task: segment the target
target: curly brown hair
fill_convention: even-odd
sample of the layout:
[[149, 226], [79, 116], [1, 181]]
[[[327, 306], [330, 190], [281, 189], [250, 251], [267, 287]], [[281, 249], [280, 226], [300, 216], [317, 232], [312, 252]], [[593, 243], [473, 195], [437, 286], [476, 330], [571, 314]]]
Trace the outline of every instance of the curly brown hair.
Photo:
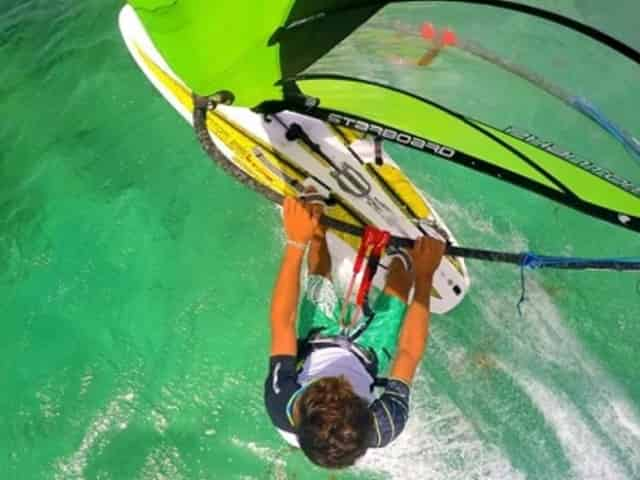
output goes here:
[[366, 400], [356, 395], [348, 381], [342, 377], [326, 377], [313, 382], [302, 394], [297, 403], [298, 414], [297, 433], [299, 444], [306, 456], [315, 464], [326, 468], [337, 469], [352, 466], [355, 461], [366, 453], [373, 427], [373, 419]]

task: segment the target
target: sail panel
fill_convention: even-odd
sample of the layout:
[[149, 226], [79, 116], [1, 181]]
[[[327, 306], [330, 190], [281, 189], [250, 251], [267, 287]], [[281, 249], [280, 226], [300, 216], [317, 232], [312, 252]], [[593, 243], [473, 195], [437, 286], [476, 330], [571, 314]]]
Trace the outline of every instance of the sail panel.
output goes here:
[[[530, 144], [523, 140], [494, 128], [462, 117], [441, 107], [408, 94], [392, 90], [382, 85], [336, 77], [307, 77], [297, 82], [303, 92], [320, 100], [320, 107], [342, 113], [345, 118], [354, 120], [351, 124], [353, 128], [365, 129], [370, 133], [378, 133], [376, 126], [391, 127], [386, 131], [381, 129], [380, 136], [397, 141], [398, 131], [410, 135], [400, 142], [415, 146], [414, 136], [429, 140], [433, 145], [425, 145], [423, 151], [447, 158], [450, 149], [484, 160], [502, 170], [506, 170], [560, 192], [565, 191], [567, 197], [575, 195], [582, 201], [624, 214], [640, 217], [640, 189], [607, 171], [600, 171], [600, 176], [581, 165], [561, 156]], [[358, 125], [357, 119], [365, 121]]]

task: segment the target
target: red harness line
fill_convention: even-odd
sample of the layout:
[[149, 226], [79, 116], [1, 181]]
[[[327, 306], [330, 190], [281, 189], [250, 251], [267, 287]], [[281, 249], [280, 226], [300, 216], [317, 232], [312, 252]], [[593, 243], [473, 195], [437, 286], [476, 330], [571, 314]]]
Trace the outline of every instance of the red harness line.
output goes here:
[[[365, 309], [369, 292], [382, 255], [391, 238], [390, 232], [367, 225], [364, 230], [364, 233], [354, 262], [353, 271], [345, 296], [339, 320], [341, 326], [350, 328], [356, 324], [360, 313]], [[361, 271], [366, 257], [367, 261], [356, 298], [355, 304], [358, 308], [352, 318], [346, 319], [347, 304], [352, 294], [356, 278]]]

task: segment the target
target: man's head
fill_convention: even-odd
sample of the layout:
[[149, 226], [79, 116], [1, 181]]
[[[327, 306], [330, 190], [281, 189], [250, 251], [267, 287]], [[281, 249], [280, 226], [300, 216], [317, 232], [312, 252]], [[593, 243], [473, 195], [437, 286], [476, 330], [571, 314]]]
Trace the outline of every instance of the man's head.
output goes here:
[[325, 377], [314, 382], [303, 392], [297, 402], [297, 434], [300, 447], [313, 463], [326, 468], [343, 468], [353, 465], [357, 459], [364, 455], [369, 444], [373, 426], [373, 419], [366, 401], [354, 393], [349, 383], [342, 377]]

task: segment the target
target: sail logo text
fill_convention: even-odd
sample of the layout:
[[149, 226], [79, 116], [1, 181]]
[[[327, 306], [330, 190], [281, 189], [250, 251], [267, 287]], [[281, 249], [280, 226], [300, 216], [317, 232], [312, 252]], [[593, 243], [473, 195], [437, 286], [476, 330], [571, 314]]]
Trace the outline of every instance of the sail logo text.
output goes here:
[[330, 113], [327, 118], [330, 123], [350, 128], [369, 134], [373, 135], [430, 153], [436, 154], [445, 158], [452, 158], [456, 153], [456, 151], [448, 147], [432, 142], [392, 129], [380, 126], [376, 124], [334, 113]]
[[607, 169], [599, 166], [590, 161], [579, 159], [576, 155], [571, 152], [561, 149], [551, 142], [541, 140], [540, 138], [525, 131], [509, 125], [504, 131], [530, 144], [543, 149], [595, 175], [608, 181], [637, 196], [640, 196], [640, 187], [636, 186], [631, 182], [619, 176]]

